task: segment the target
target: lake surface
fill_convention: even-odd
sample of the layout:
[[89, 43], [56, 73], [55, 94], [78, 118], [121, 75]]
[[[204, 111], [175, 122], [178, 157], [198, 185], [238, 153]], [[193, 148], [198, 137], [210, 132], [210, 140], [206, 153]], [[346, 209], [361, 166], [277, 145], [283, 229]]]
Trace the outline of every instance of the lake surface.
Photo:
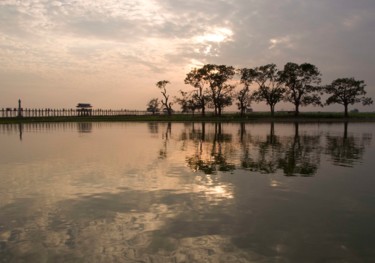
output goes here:
[[0, 125], [0, 262], [375, 262], [375, 145], [374, 138], [375, 123], [291, 124], [269, 123], [257, 124], [146, 123], [40, 123], [42, 124]]

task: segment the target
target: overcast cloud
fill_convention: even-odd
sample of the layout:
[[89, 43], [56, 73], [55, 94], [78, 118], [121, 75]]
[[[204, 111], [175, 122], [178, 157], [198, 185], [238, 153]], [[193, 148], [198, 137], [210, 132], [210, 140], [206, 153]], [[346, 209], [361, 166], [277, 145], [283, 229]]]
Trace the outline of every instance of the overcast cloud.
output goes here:
[[[130, 1], [120, 0], [95, 1], [91, 0], [1, 0], [0, 5], [0, 108], [16, 105], [18, 98], [22, 99], [25, 107], [74, 107], [77, 102], [89, 102], [98, 108], [113, 108], [144, 109], [148, 99], [160, 95], [154, 84], [161, 79], [171, 80], [170, 91], [175, 95], [179, 89], [191, 89], [182, 83], [186, 73], [192, 68], [208, 63], [226, 64], [238, 67], [251, 67], [274, 63], [280, 68], [289, 61], [298, 63], [309, 62], [315, 64], [323, 74], [323, 82], [327, 84], [338, 77], [353, 77], [366, 81], [368, 94], [375, 99], [375, 32], [375, 1], [371, 0], [220, 0], [214, 1], [192, 0], [134, 0]], [[260, 104], [257, 109], [268, 109]], [[366, 110], [375, 110], [373, 105]]]

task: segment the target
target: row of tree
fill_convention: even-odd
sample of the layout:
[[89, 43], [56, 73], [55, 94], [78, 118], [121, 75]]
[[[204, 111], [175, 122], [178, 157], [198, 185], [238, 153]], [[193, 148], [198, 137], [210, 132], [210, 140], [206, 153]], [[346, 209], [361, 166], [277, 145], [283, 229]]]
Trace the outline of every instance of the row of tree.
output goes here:
[[[154, 98], [149, 101], [147, 110], [154, 113], [160, 110], [160, 103], [165, 112], [170, 115], [173, 111], [172, 106], [174, 102], [179, 104], [183, 112], [194, 112], [198, 109], [204, 117], [207, 108], [213, 108], [215, 115], [220, 116], [224, 108], [233, 104], [234, 99], [242, 116], [249, 109], [252, 102], [264, 102], [269, 106], [272, 117], [274, 113], [276, 104], [283, 101], [292, 103], [294, 107], [294, 112], [297, 117], [300, 111], [300, 107], [309, 105], [320, 106], [335, 104], [340, 104], [344, 106], [345, 116], [348, 116], [348, 106], [357, 103], [368, 105], [374, 103], [370, 97], [366, 97], [365, 84], [363, 80], [356, 80], [352, 78], [338, 78], [328, 85], [321, 85], [321, 74], [317, 67], [309, 63], [298, 64], [290, 62], [284, 66], [283, 70], [279, 70], [275, 64], [269, 64], [253, 68], [236, 69], [232, 66], [207, 64], [200, 68], [194, 68], [186, 75], [185, 83], [195, 87], [191, 92], [180, 91], [180, 96], [172, 99], [167, 92], [167, 85], [171, 83], [167, 80], [160, 81], [155, 84], [161, 91], [162, 99]], [[324, 94], [328, 96], [325, 102], [321, 102]], [[238, 75], [239, 82], [234, 80]], [[254, 91], [249, 88], [255, 86]], [[238, 85], [240, 90], [235, 90]]]

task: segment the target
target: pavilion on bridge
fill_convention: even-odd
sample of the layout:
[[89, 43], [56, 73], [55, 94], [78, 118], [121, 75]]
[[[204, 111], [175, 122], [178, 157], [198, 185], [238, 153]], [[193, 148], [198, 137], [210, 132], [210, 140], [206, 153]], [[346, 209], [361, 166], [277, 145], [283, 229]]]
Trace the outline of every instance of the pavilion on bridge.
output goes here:
[[92, 108], [91, 104], [87, 103], [77, 103], [79, 104], [75, 107], [77, 108], [78, 116], [91, 116], [92, 114]]

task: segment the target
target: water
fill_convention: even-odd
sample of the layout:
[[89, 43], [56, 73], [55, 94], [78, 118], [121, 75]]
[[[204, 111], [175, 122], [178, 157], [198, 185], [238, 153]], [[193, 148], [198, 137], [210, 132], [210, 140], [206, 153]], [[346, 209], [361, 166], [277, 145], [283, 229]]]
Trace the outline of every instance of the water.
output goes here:
[[374, 164], [375, 148], [373, 140], [375, 123], [289, 124], [130, 123], [47, 123], [43, 124], [0, 125], [0, 262], [375, 262], [375, 221]]

